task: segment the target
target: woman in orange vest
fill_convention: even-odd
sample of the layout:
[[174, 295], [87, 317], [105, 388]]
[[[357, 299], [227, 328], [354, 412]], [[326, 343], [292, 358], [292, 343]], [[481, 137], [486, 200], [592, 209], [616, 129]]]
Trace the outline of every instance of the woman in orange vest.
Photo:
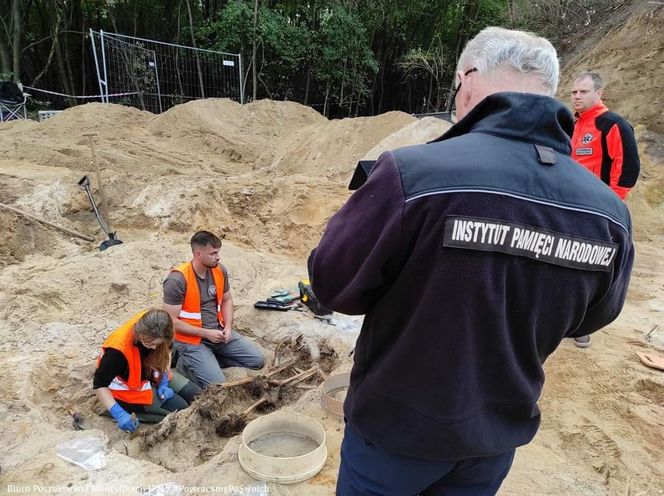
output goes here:
[[174, 335], [172, 319], [168, 313], [162, 310], [154, 309], [138, 313], [117, 329], [103, 342], [101, 354], [98, 359], [93, 381], [93, 387], [98, 398], [116, 421], [120, 429], [129, 432], [135, 432], [140, 419], [147, 422], [160, 422], [168, 413], [186, 408], [201, 390], [198, 386], [176, 372], [170, 372], [170, 349]]

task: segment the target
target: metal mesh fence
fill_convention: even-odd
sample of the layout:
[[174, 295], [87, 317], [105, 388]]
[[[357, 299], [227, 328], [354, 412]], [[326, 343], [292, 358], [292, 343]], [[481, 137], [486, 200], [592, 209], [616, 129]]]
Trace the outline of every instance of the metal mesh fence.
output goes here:
[[242, 69], [240, 55], [195, 48], [111, 33], [90, 31], [102, 101], [125, 104], [156, 113], [163, 112], [175, 105], [194, 99], [215, 97], [232, 99], [242, 103], [244, 99], [241, 77]]

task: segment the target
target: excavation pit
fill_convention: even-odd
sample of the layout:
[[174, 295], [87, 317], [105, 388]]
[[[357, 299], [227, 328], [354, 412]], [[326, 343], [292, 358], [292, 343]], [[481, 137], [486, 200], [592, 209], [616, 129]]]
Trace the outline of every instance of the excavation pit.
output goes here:
[[[223, 451], [229, 440], [240, 434], [251, 421], [293, 404], [306, 392], [317, 387], [327, 378], [327, 374], [338, 365], [338, 355], [324, 339], [313, 343], [305, 341], [301, 335], [296, 338], [285, 338], [275, 348], [275, 357], [261, 371], [251, 371], [247, 377], [209, 387], [199, 395], [188, 409], [171, 414], [159, 424], [147, 426], [133, 439], [115, 447], [130, 456], [155, 462], [173, 471], [179, 472], [205, 462]], [[173, 451], [178, 453], [177, 461], [171, 462]]]

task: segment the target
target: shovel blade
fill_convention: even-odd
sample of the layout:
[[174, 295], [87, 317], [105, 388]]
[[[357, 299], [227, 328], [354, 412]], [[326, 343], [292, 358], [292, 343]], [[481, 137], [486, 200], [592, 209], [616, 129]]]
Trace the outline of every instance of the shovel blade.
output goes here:
[[103, 251], [112, 246], [121, 244], [123, 243], [121, 240], [117, 239], [110, 239], [103, 241], [100, 245], [98, 250]]

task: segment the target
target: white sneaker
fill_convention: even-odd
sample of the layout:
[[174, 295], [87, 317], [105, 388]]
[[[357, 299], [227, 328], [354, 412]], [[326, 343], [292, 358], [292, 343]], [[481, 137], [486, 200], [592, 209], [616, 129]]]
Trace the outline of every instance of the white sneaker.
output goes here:
[[573, 338], [574, 342], [575, 345], [580, 348], [587, 348], [591, 346], [591, 340], [589, 335], [578, 337]]

